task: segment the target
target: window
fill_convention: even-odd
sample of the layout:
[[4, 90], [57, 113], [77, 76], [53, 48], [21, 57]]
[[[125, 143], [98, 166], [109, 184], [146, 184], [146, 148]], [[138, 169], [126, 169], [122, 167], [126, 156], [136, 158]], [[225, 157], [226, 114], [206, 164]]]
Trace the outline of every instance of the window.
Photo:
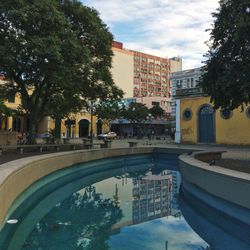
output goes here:
[[152, 106], [160, 106], [160, 103], [158, 102], [152, 102]]
[[182, 87], [182, 80], [177, 80], [177, 87], [180, 88]]
[[182, 116], [183, 120], [187, 120], [185, 121], [191, 120], [192, 116], [192, 112], [191, 109], [187, 108], [183, 111]]
[[226, 108], [220, 111], [220, 113], [222, 118], [225, 119], [230, 119], [232, 117], [233, 113], [232, 111], [227, 108]]

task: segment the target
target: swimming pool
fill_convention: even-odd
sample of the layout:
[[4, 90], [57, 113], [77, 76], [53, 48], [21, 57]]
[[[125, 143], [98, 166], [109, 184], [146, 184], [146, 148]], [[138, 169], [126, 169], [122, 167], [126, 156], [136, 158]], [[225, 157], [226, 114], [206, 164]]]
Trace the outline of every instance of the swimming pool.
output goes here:
[[247, 227], [242, 229], [243, 239], [238, 234], [234, 235], [233, 230], [226, 230], [215, 222], [217, 218], [230, 222], [228, 227], [243, 228], [237, 222], [228, 220], [214, 211], [210, 211], [191, 196], [180, 194], [181, 177], [178, 171], [178, 154], [147, 154], [93, 161], [88, 163], [80, 164], [65, 170], [60, 170], [37, 182], [19, 198], [19, 201], [10, 218], [19, 220], [17, 224], [6, 224], [0, 234], [0, 241], [1, 249], [7, 250], [30, 249], [42, 249], [46, 250], [63, 249], [67, 250], [74, 249], [112, 249], [116, 250], [139, 249], [221, 249], [249, 249]]

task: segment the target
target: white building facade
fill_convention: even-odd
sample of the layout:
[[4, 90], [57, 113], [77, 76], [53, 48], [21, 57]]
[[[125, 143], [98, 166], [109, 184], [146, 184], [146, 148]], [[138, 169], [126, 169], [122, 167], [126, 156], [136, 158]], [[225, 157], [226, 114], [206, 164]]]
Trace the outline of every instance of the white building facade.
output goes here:
[[197, 68], [171, 73], [170, 80], [170, 89], [172, 98], [171, 99], [171, 104], [172, 110], [171, 115], [172, 117], [176, 117], [176, 91], [180, 90], [181, 89], [192, 89], [197, 87], [198, 81], [201, 75], [201, 67]]
[[180, 121], [181, 117], [180, 110], [180, 99], [176, 98], [176, 96], [179, 96], [183, 90], [188, 91], [195, 92], [197, 89], [197, 85], [202, 72], [202, 68], [200, 67], [196, 68], [172, 73], [170, 77], [170, 89], [172, 98], [171, 99], [171, 116], [175, 121], [175, 141], [176, 143], [180, 143], [181, 139], [180, 132]]

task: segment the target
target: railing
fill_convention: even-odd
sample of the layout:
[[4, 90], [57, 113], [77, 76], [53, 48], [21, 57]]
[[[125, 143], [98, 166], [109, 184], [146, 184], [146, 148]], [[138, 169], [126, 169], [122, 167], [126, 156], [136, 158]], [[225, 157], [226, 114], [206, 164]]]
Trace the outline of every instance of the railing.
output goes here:
[[180, 89], [176, 89], [176, 95], [175, 95], [176, 97], [187, 96], [198, 95], [202, 95], [203, 93], [201, 89], [196, 87], [197, 88], [192, 88]]

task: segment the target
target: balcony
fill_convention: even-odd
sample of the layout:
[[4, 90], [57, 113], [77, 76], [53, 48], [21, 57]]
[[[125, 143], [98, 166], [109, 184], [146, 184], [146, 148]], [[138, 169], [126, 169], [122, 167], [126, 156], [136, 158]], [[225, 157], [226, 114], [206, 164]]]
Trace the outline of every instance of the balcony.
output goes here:
[[188, 88], [184, 89], [176, 89], [176, 97], [192, 96], [197, 96], [197, 95], [199, 96], [203, 94], [202, 90], [199, 88]]

